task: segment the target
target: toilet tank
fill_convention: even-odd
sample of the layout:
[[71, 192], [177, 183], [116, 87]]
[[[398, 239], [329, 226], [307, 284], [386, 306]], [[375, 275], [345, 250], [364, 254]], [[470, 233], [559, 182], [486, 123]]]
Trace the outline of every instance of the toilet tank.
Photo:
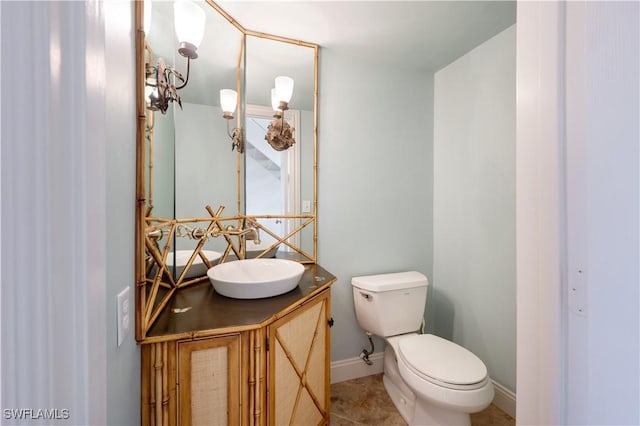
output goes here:
[[427, 294], [428, 281], [425, 275], [415, 271], [353, 277], [352, 282], [355, 309], [358, 322], [364, 330], [378, 336], [385, 337], [413, 332], [419, 329], [424, 313]]

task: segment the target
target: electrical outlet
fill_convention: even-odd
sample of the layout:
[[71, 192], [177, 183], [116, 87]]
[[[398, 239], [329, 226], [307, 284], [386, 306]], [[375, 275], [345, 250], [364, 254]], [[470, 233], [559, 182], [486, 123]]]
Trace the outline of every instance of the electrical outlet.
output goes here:
[[311, 211], [311, 201], [309, 200], [303, 200], [302, 205], [302, 213], [310, 213]]
[[128, 286], [117, 295], [117, 333], [118, 347], [123, 343], [125, 338], [129, 331], [131, 322], [130, 319], [131, 318], [130, 311], [129, 287]]

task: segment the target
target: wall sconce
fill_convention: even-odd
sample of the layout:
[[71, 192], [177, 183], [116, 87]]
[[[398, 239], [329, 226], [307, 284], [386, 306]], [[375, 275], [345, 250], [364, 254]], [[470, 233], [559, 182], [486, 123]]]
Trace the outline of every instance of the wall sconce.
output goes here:
[[271, 100], [274, 111], [274, 118], [268, 126], [265, 138], [270, 145], [277, 151], [282, 151], [291, 147], [295, 142], [293, 135], [293, 129], [284, 118], [284, 112], [289, 109], [288, 104], [291, 98], [293, 92], [294, 82], [292, 78], [285, 76], [278, 76], [275, 80], [275, 88], [271, 90]]
[[147, 104], [150, 110], [159, 110], [165, 114], [170, 102], [176, 101], [182, 109], [181, 101], [178, 91], [186, 86], [188, 82], [190, 69], [190, 60], [198, 58], [197, 49], [203, 38], [206, 18], [204, 10], [190, 0], [175, 0], [174, 7], [175, 30], [179, 43], [178, 53], [187, 59], [187, 68], [186, 77], [174, 68], [167, 66], [164, 60], [160, 58], [155, 66], [151, 64], [146, 65]]
[[236, 108], [238, 99], [238, 95], [236, 91], [229, 89], [222, 89], [220, 92], [220, 104], [223, 111], [223, 118], [227, 120], [227, 132], [232, 141], [232, 151], [236, 148], [238, 153], [244, 153], [244, 143], [242, 133], [242, 129], [236, 127], [231, 130], [229, 122], [234, 118], [233, 114]]

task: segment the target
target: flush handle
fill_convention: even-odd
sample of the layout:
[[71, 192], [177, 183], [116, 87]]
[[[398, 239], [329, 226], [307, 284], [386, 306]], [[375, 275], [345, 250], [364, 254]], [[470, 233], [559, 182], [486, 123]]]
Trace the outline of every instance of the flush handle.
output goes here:
[[370, 301], [372, 299], [372, 295], [362, 292], [360, 292], [360, 295], [364, 298]]

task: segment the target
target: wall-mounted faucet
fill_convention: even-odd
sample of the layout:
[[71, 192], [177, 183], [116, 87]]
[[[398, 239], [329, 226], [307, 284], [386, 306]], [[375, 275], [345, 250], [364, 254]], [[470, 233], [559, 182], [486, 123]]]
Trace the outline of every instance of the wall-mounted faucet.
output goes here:
[[157, 244], [157, 241], [163, 238], [164, 234], [163, 230], [157, 229], [156, 230], [148, 232], [147, 234], [147, 238], [148, 237]]
[[259, 232], [258, 228], [254, 227], [244, 228], [249, 231], [249, 232], [245, 234], [245, 240], [252, 240], [255, 245], [257, 245], [261, 243]]
[[225, 233], [232, 235], [244, 236], [246, 240], [253, 240], [254, 244], [260, 244], [260, 238], [258, 228], [254, 227], [246, 227], [242, 229], [238, 229], [238, 228], [232, 225], [228, 225], [225, 229]]
[[[244, 227], [242, 230], [235, 226], [231, 225], [226, 226], [223, 230], [219, 230], [215, 229], [208, 233], [204, 228], [193, 228], [183, 224], [179, 224], [176, 228], [175, 237], [186, 237], [197, 240], [211, 238], [216, 238], [223, 235], [240, 236], [244, 236], [246, 240], [252, 240], [256, 245], [260, 243], [259, 229], [254, 226]], [[161, 239], [168, 234], [166, 230], [157, 229], [152, 231], [147, 232], [147, 236], [155, 242]]]

